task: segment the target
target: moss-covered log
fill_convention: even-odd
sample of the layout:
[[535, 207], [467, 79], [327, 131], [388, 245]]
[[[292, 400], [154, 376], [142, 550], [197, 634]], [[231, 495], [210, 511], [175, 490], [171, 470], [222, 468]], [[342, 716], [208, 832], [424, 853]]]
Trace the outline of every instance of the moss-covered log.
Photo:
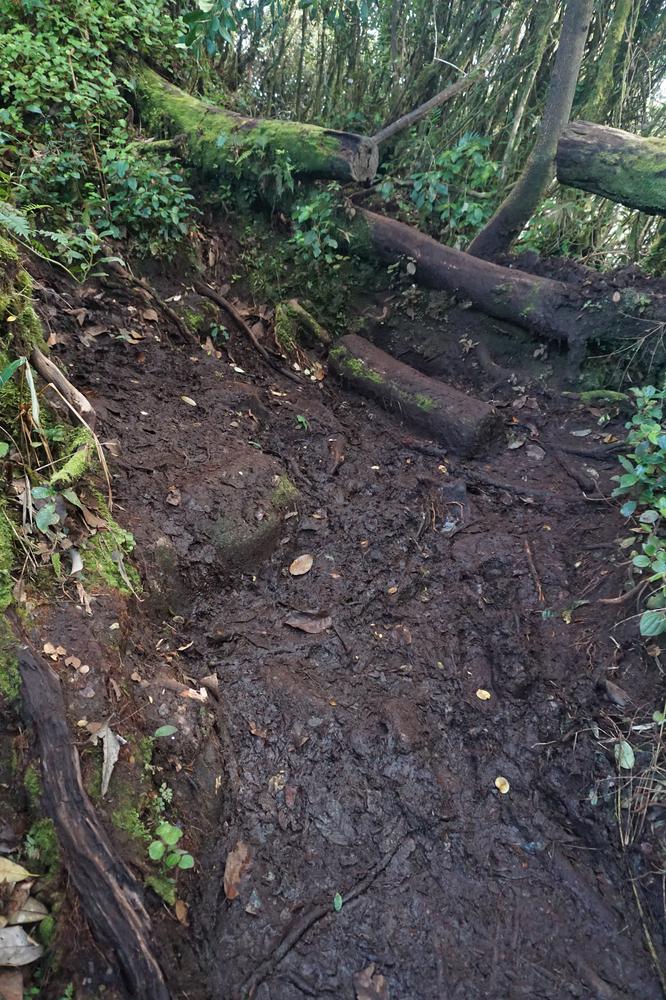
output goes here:
[[557, 177], [561, 183], [609, 198], [614, 201], [650, 214], [666, 215], [666, 138], [641, 137], [625, 131], [577, 120], [569, 124], [561, 133], [557, 151]]
[[332, 366], [339, 376], [363, 393], [377, 399], [400, 412], [408, 422], [428, 432], [452, 451], [468, 458], [484, 452], [502, 435], [502, 421], [490, 405], [466, 394], [438, 380], [432, 379], [390, 356], [358, 335], [347, 335], [340, 339], [329, 355]]
[[573, 347], [593, 338], [636, 338], [646, 335], [654, 326], [653, 320], [666, 321], [666, 302], [662, 297], [637, 294], [632, 288], [616, 289], [601, 279], [576, 285], [541, 277], [486, 261], [441, 244], [410, 226], [360, 208], [356, 213], [351, 239], [353, 248], [360, 253], [377, 255], [385, 261], [395, 262], [403, 258], [412, 259], [415, 265], [415, 280], [424, 286], [447, 291], [462, 301], [468, 301], [482, 312], [548, 338], [564, 342]]
[[151, 69], [141, 65], [136, 72], [136, 93], [140, 111], [149, 121], [152, 128], [160, 128], [170, 133], [183, 135], [188, 148], [190, 162], [203, 173], [210, 176], [235, 170], [257, 174], [279, 150], [286, 154], [296, 174], [313, 178], [363, 182], [372, 180], [377, 172], [378, 148], [375, 141], [355, 134], [289, 121], [247, 118], [203, 101], [174, 86]]

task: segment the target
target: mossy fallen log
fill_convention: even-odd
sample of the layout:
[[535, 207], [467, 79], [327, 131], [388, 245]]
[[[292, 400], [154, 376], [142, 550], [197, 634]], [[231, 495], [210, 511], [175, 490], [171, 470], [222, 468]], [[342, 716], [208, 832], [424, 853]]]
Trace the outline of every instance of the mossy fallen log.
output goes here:
[[632, 288], [617, 289], [598, 276], [577, 284], [569, 284], [492, 263], [440, 243], [410, 226], [364, 209], [356, 209], [350, 240], [352, 249], [359, 254], [379, 256], [382, 260], [394, 263], [402, 259], [414, 261], [414, 280], [427, 287], [447, 291], [461, 301], [467, 301], [485, 314], [578, 349], [589, 339], [636, 339], [648, 335], [658, 322], [666, 321], [666, 301], [663, 296], [638, 293]]
[[641, 137], [625, 131], [583, 121], [574, 121], [561, 132], [557, 150], [557, 178], [560, 183], [606, 197], [614, 201], [650, 214], [666, 215], [666, 138], [652, 137]]
[[374, 180], [378, 163], [378, 146], [374, 140], [355, 134], [291, 121], [258, 119], [242, 116], [201, 100], [177, 87], [146, 66], [139, 66], [136, 71], [136, 96], [140, 111], [153, 128], [184, 136], [191, 163], [205, 175], [213, 176], [231, 172], [259, 175], [263, 166], [268, 166], [278, 149], [287, 156], [293, 170], [297, 175], [313, 178], [363, 182]]
[[398, 361], [361, 337], [353, 334], [341, 338], [329, 354], [331, 366], [340, 377], [359, 391], [374, 398], [399, 411], [409, 423], [428, 432], [453, 452], [465, 457], [470, 457], [486, 452], [502, 435], [502, 420], [490, 405], [437, 380], [433, 379]]

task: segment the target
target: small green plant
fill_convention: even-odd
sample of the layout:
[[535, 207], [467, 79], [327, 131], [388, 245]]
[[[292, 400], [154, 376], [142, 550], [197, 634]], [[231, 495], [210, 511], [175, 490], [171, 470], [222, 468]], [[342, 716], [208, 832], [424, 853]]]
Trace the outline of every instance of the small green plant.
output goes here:
[[633, 519], [632, 534], [621, 542], [622, 548], [629, 549], [633, 567], [648, 574], [646, 584], [653, 586], [647, 600], [647, 608], [640, 617], [640, 633], [645, 636], [656, 636], [666, 632], [666, 539], [662, 535], [662, 525], [666, 516], [666, 427], [664, 423], [664, 405], [666, 390], [649, 386], [630, 390], [635, 402], [635, 412], [627, 424], [627, 442], [631, 450], [619, 459], [625, 473], [614, 478], [617, 484], [612, 496], [629, 496], [621, 508], [622, 515]]
[[183, 870], [194, 868], [194, 858], [190, 854], [176, 846], [184, 834], [182, 830], [166, 821], [162, 821], [155, 830], [155, 838], [150, 844], [148, 850], [149, 857], [156, 862], [160, 862], [164, 868], [168, 870], [176, 868]]
[[322, 262], [329, 266], [336, 267], [345, 257], [340, 251], [340, 241], [346, 239], [346, 234], [339, 223], [340, 210], [336, 197], [339, 186], [331, 183], [325, 190], [316, 192], [309, 200], [297, 205], [293, 213], [294, 232], [291, 241], [299, 257], [312, 261]]
[[298, 414], [295, 419], [298, 427], [307, 433], [310, 429], [310, 425], [309, 422], [305, 416], [301, 414]]

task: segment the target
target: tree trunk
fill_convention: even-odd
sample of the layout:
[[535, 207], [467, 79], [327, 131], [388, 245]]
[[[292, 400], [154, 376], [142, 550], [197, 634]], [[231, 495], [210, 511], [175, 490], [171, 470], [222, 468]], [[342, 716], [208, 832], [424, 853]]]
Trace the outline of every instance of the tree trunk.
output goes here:
[[540, 277], [478, 259], [462, 251], [445, 246], [406, 224], [360, 209], [351, 235], [352, 247], [358, 253], [375, 253], [384, 261], [395, 262], [407, 257], [415, 262], [415, 280], [424, 286], [447, 291], [462, 301], [469, 301], [475, 307], [488, 315], [574, 347], [581, 346], [590, 338], [638, 338], [649, 333], [654, 326], [653, 316], [660, 321], [666, 319], [666, 303], [658, 296], [637, 296], [632, 288], [619, 290], [605, 284], [601, 275], [596, 288], [594, 276], [580, 286]]
[[279, 148], [287, 154], [296, 174], [313, 178], [363, 182], [374, 180], [378, 163], [378, 147], [373, 140], [355, 134], [289, 121], [246, 118], [205, 102], [172, 85], [151, 69], [141, 65], [137, 71], [137, 99], [140, 110], [150, 121], [153, 127], [159, 127], [173, 134], [184, 134], [191, 163], [205, 174], [214, 176], [231, 169], [243, 153], [255, 153], [255, 164], [274, 149]]
[[561, 134], [557, 149], [557, 177], [560, 183], [598, 194], [625, 205], [653, 215], [666, 215], [666, 139], [653, 137], [644, 138], [625, 131], [586, 122], [577, 121], [569, 124]]
[[613, 73], [633, 4], [633, 0], [615, 0], [615, 6], [611, 20], [605, 32], [602, 51], [598, 61], [592, 89], [580, 113], [583, 118], [597, 119], [602, 118], [610, 100], [614, 97]]
[[546, 105], [536, 142], [521, 176], [511, 192], [488, 223], [472, 242], [468, 252], [478, 257], [493, 258], [509, 249], [537, 208], [554, 173], [554, 161], [559, 133], [569, 119], [593, 6], [592, 0], [568, 0], [564, 15], [558, 48], [546, 100]]
[[394, 358], [358, 335], [347, 335], [340, 339], [329, 355], [332, 366], [339, 376], [363, 393], [399, 410], [408, 422], [428, 432], [452, 451], [464, 457], [471, 457], [487, 451], [502, 435], [502, 420], [489, 404], [461, 392], [437, 379], [430, 378]]

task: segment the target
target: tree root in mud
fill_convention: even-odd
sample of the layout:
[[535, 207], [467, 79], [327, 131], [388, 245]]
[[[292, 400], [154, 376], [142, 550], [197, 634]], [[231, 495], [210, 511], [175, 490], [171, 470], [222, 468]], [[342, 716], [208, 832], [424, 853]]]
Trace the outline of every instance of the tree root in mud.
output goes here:
[[64, 399], [89, 427], [94, 431], [96, 420], [96, 414], [94, 408], [85, 395], [78, 390], [66, 377], [59, 367], [37, 348], [34, 348], [30, 356], [30, 360], [33, 366], [44, 381], [53, 385]]
[[[240, 997], [252, 1000], [258, 988], [275, 970], [280, 963], [312, 926], [334, 912], [331, 899], [323, 903], [315, 905], [295, 920], [269, 954], [258, 966], [241, 988]], [[390, 846], [381, 859], [369, 870], [367, 874], [346, 893], [342, 895], [342, 905], [347, 904], [364, 893], [388, 866], [402, 843], [402, 835], [395, 830], [390, 838]]]
[[144, 907], [139, 885], [115, 852], [83, 788], [78, 755], [72, 744], [65, 714], [65, 706], [59, 679], [48, 664], [25, 647], [20, 647], [18, 656], [22, 685], [22, 710], [26, 720], [36, 734], [40, 757], [44, 807], [55, 826], [68, 874], [79, 895], [82, 907], [96, 936], [112, 949], [121, 971], [128, 996], [136, 1000], [169, 1000], [170, 995], [153, 949], [154, 938], [150, 919]]

